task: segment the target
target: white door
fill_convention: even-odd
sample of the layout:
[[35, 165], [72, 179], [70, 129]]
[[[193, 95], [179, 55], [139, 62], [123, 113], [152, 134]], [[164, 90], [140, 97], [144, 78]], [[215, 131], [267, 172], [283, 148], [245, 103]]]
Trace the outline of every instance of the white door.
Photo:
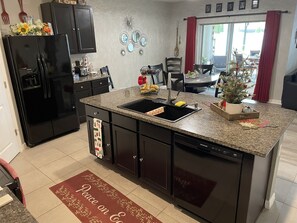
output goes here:
[[15, 131], [15, 127], [12, 116], [14, 114], [11, 110], [9, 106], [8, 97], [7, 83], [4, 83], [4, 76], [6, 72], [4, 65], [3, 56], [3, 52], [1, 48], [0, 51], [0, 157], [6, 161], [9, 162], [20, 152], [20, 149], [17, 141], [17, 137]]

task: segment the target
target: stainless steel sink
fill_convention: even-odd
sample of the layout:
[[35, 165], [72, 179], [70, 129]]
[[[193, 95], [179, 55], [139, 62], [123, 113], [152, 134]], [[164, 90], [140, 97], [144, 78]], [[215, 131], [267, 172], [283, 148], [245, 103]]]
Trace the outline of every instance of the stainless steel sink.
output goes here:
[[161, 113], [153, 116], [154, 117], [161, 118], [171, 122], [175, 122], [192, 114], [199, 110], [200, 109], [196, 109], [185, 107], [179, 107], [172, 105], [161, 103], [165, 100], [157, 99], [152, 100], [148, 99], [141, 99], [136, 101], [135, 101], [118, 106], [120, 108], [125, 109], [136, 112], [145, 114], [148, 112], [161, 107], [164, 107], [164, 112]]

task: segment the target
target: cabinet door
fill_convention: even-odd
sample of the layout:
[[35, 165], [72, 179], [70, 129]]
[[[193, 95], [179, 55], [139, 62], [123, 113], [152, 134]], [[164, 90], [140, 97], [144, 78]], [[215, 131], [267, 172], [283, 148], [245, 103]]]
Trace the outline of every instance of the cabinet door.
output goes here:
[[171, 194], [171, 149], [170, 145], [161, 142], [147, 137], [142, 135], [140, 137], [140, 157], [139, 155], [140, 167], [141, 172], [140, 175], [141, 179], [152, 186], [167, 194]]
[[81, 83], [76, 83], [74, 86], [76, 97], [76, 105], [78, 112], [80, 123], [84, 122], [86, 121], [86, 117], [85, 106], [84, 104], [80, 102], [80, 99], [90, 96], [92, 96], [92, 93], [91, 86], [90, 82], [83, 82]]
[[109, 92], [108, 78], [103, 78], [101, 79], [92, 81], [92, 89], [93, 95], [95, 95], [104, 93]]
[[137, 145], [137, 134], [134, 132], [121, 128], [117, 126], [113, 125], [113, 141], [114, 157], [116, 165], [126, 171], [133, 175], [138, 176]]
[[[103, 145], [104, 155], [103, 159], [106, 160], [113, 162], [113, 154], [111, 142], [111, 133], [110, 124], [106, 122], [102, 122], [102, 135]], [[88, 137], [89, 145], [89, 150], [91, 154], [95, 155], [94, 139], [93, 130], [93, 117], [87, 116]]]
[[89, 6], [81, 6], [77, 5], [72, 7], [74, 7], [74, 12], [76, 27], [77, 36], [78, 50], [81, 53], [96, 52], [95, 35], [94, 31], [93, 16], [92, 8]]
[[73, 13], [73, 6], [68, 4], [56, 4], [52, 3], [51, 5], [52, 13], [53, 24], [54, 32], [55, 34], [59, 34], [64, 33], [68, 35], [69, 46], [71, 54], [79, 52], [78, 51], [77, 40], [75, 24], [75, 21]]

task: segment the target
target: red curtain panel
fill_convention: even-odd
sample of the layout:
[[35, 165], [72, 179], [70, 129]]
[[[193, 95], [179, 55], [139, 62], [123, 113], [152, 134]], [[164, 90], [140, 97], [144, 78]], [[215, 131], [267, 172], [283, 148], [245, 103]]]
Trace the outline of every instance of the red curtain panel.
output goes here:
[[278, 40], [279, 28], [281, 16], [281, 11], [267, 11], [266, 22], [263, 41], [258, 71], [257, 81], [255, 86], [254, 95], [253, 99], [264, 103], [268, 102], [272, 73], [277, 45]]
[[193, 65], [195, 62], [195, 58], [196, 40], [196, 28], [197, 24], [196, 17], [188, 17], [187, 20], [187, 32], [186, 47], [185, 66], [185, 73], [186, 73], [193, 70]]

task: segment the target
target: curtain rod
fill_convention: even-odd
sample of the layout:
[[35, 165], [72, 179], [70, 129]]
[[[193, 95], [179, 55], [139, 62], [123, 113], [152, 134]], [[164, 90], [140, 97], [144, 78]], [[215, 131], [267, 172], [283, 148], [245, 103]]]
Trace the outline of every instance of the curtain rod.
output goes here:
[[[260, 13], [254, 13], [242, 14], [226, 15], [213, 16], [205, 17], [196, 17], [196, 19], [205, 19], [214, 18], [229, 17], [243, 16], [258, 15], [263, 15], [267, 14], [267, 12], [264, 12]], [[279, 11], [282, 13], [289, 13], [289, 11], [287, 10], [285, 11]], [[184, 21], [188, 19], [186, 18], [183, 19]]]

